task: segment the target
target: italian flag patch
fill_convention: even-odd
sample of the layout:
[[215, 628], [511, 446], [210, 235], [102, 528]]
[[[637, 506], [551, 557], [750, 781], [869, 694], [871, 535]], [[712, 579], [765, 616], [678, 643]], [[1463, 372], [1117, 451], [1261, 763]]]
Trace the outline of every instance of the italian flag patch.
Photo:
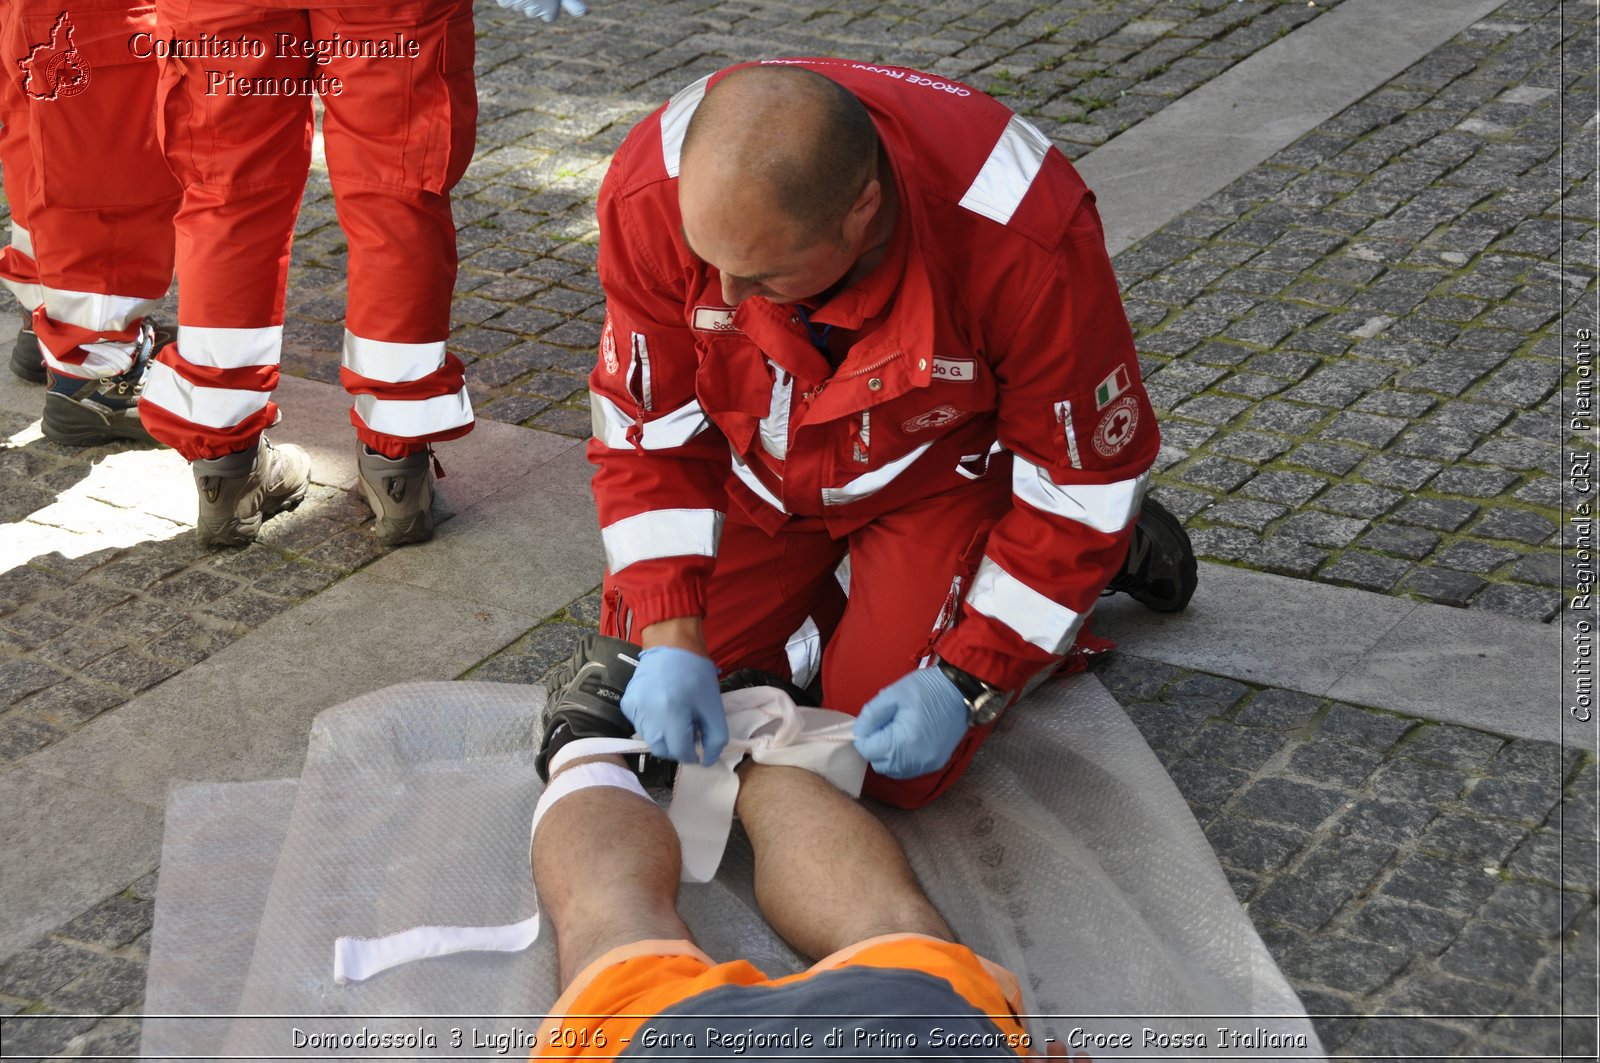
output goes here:
[[1101, 382], [1096, 391], [1096, 410], [1102, 410], [1131, 387], [1131, 383], [1128, 371], [1125, 365], [1118, 365], [1106, 379]]

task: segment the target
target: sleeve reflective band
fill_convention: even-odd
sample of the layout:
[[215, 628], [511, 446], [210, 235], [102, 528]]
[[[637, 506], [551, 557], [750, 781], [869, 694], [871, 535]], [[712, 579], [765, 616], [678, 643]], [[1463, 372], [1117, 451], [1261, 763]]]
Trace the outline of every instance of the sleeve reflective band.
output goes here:
[[650, 511], [619, 520], [601, 529], [602, 543], [609, 572], [615, 575], [636, 562], [667, 557], [692, 556], [716, 557], [725, 514], [709, 509], [671, 509]]
[[[646, 450], [662, 450], [682, 446], [708, 426], [709, 422], [697, 401], [691, 400], [673, 411], [642, 423], [641, 447]], [[614, 450], [633, 449], [627, 433], [636, 424], [635, 419], [607, 397], [591, 390], [591, 419], [593, 436], [607, 447]]]
[[1054, 482], [1046, 470], [1013, 455], [1013, 494], [1034, 509], [1084, 524], [1102, 533], [1113, 534], [1123, 530], [1134, 520], [1150, 479], [1149, 471], [1133, 479], [1100, 485], [1088, 484], [1061, 485]]
[[1054, 601], [1010, 574], [986, 556], [979, 567], [966, 598], [969, 607], [1000, 622], [1024, 640], [1053, 655], [1062, 654], [1069, 648], [1083, 619], [1082, 615]]

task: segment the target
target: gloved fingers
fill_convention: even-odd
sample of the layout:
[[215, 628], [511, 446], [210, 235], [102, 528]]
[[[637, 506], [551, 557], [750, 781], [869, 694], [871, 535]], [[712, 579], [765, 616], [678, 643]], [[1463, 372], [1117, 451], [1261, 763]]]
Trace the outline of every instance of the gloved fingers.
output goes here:
[[695, 731], [692, 720], [687, 718], [668, 721], [660, 736], [658, 751], [656, 742], [652, 742], [652, 752], [660, 757], [681, 763], [694, 763], [696, 759]]
[[882, 727], [864, 736], [857, 732], [853, 745], [859, 754], [882, 774], [889, 774], [885, 767], [891, 764], [890, 759], [897, 745], [897, 735], [893, 727]]
[[704, 765], [710, 765], [719, 759], [729, 739], [726, 719], [719, 700], [715, 708], [701, 714], [699, 722], [702, 757], [700, 762]]
[[887, 690], [881, 691], [866, 704], [858, 715], [852, 728], [852, 733], [859, 739], [879, 732], [893, 720], [899, 708], [899, 701]]
[[561, 8], [568, 14], [574, 17], [580, 17], [588, 13], [588, 9], [585, 3], [580, 0], [561, 0]]

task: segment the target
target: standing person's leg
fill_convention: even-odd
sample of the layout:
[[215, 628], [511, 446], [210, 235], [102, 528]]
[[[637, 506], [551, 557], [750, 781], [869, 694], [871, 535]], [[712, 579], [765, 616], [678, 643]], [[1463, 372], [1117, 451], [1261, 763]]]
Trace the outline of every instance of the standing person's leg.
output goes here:
[[226, 39], [259, 42], [260, 56], [242, 55], [214, 63], [177, 59], [163, 60], [160, 98], [162, 147], [183, 188], [183, 203], [176, 220], [179, 321], [177, 342], [162, 352], [146, 386], [142, 417], [150, 433], [192, 462], [199, 498], [198, 536], [206, 545], [243, 545], [255, 539], [265, 518], [298, 504], [306, 492], [310, 460], [300, 448], [262, 443], [261, 434], [279, 418], [271, 396], [278, 381], [290, 243], [310, 161], [313, 108], [308, 94], [243, 94], [238, 86], [260, 78], [297, 83], [315, 73], [311, 62], [277, 56], [276, 33], [304, 36], [307, 21], [300, 12], [258, 9], [217, 0], [159, 0], [160, 37], [185, 42]]
[[92, 445], [119, 439], [150, 440], [138, 421], [138, 392], [155, 339], [145, 317], [171, 286], [173, 254], [172, 218], [179, 190], [160, 152], [155, 135], [156, 65], [130, 52], [130, 37], [154, 29], [154, 5], [123, 0], [87, 0], [68, 9], [36, 0], [19, 0], [8, 7], [4, 31], [10, 99], [30, 155], [31, 173], [23, 172], [26, 245], [36, 266], [40, 300], [32, 321], [50, 384], [45, 401], [43, 429], [48, 438], [70, 445]]
[[[0, 281], [13, 293], [22, 311], [22, 324], [13, 348], [10, 364], [13, 374], [32, 383], [44, 383], [46, 375], [32, 321], [34, 311], [41, 307], [43, 299], [27, 219], [27, 207], [36, 178], [27, 131], [27, 110], [19, 81], [9, 71], [0, 78], [0, 172], [10, 217], [10, 241], [0, 252]], [[19, 34], [14, 25], [22, 5], [9, 3], [0, 13], [0, 52], [8, 49]]]
[[338, 217], [348, 239], [349, 296], [340, 380], [355, 399], [350, 416], [361, 444], [358, 464], [362, 488], [378, 519], [375, 531], [387, 546], [431, 538], [432, 473], [428, 445], [466, 435], [474, 423], [461, 360], [446, 350], [457, 257], [449, 194], [469, 163], [475, 139], [474, 31], [470, 0], [410, 0], [385, 7], [316, 9], [310, 12], [313, 37], [390, 43], [401, 55], [364, 58], [335, 55], [319, 70], [340, 81], [339, 91], [324, 93], [324, 137]]

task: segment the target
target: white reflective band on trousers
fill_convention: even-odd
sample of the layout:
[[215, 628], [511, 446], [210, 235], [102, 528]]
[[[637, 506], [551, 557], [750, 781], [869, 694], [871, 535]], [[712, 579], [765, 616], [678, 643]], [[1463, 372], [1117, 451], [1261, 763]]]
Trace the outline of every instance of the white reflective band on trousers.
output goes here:
[[[734, 770], [747, 755], [759, 763], [799, 767], [815, 772], [852, 797], [859, 796], [867, 765], [852, 746], [852, 716], [830, 710], [796, 706], [787, 695], [773, 688], [759, 687], [728, 692], [722, 696], [730, 738], [720, 758], [713, 765], [679, 765], [668, 814], [682, 844], [682, 880], [702, 884], [714, 878], [727, 845], [740, 781]], [[420, 926], [380, 938], [339, 937], [334, 944], [334, 977], [336, 984], [358, 982], [387, 969], [420, 959], [469, 951], [521, 952], [538, 938], [538, 913], [517, 923], [494, 927]], [[626, 774], [622, 768], [607, 764], [587, 764], [562, 772], [564, 766], [581, 757], [648, 752], [648, 744], [638, 739], [594, 738], [568, 743], [550, 761], [553, 779], [535, 812], [532, 831], [563, 796], [595, 786], [614, 786], [644, 794], [630, 773], [631, 787], [613, 775]], [[562, 785], [574, 773], [585, 773]]]
[[265, 392], [206, 387], [193, 384], [164, 363], [152, 362], [147, 372], [141, 398], [142, 403], [161, 408], [193, 424], [216, 429], [230, 428], [265, 407], [271, 396]]
[[353, 407], [361, 421], [377, 433], [402, 438], [420, 438], [472, 423], [474, 419], [469, 398], [464, 387], [454, 393], [416, 400], [381, 400], [370, 394], [355, 395]]
[[[25, 313], [30, 313], [43, 303], [43, 289], [38, 283], [24, 283], [5, 279], [1, 282], [12, 292]], [[11, 225], [11, 246], [30, 259], [34, 258], [31, 233], [13, 221]]]
[[388, 383], [406, 383], [422, 379], [439, 370], [444, 364], [446, 356], [446, 342], [405, 343], [367, 339], [354, 334], [347, 329], [344, 334], [341, 363], [353, 372], [363, 377]]

